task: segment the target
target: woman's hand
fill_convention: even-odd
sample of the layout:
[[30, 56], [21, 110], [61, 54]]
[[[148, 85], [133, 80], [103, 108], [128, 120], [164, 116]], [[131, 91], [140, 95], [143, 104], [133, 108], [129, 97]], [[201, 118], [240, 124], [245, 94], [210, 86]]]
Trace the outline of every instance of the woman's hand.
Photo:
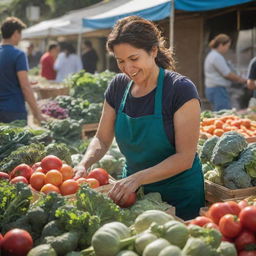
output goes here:
[[82, 165], [77, 165], [79, 166], [74, 167], [75, 173], [74, 179], [77, 179], [81, 177], [85, 177], [87, 176], [87, 172], [86, 168]]
[[138, 173], [118, 181], [117, 181], [114, 186], [109, 192], [109, 196], [116, 204], [121, 205], [125, 203], [131, 193], [136, 191], [139, 187], [141, 185], [139, 175], [137, 175]]

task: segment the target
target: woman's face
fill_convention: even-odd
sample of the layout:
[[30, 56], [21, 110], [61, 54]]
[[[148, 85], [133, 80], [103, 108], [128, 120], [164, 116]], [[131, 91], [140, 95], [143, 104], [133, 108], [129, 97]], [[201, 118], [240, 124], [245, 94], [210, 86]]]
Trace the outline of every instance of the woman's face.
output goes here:
[[114, 50], [114, 54], [117, 61], [117, 64], [120, 70], [128, 76], [138, 84], [142, 83], [151, 75], [153, 71], [156, 67], [155, 58], [157, 55], [157, 48], [155, 48], [149, 53], [148, 53], [143, 49], [136, 48], [127, 43], [120, 43], [122, 44], [115, 45], [113, 49]]

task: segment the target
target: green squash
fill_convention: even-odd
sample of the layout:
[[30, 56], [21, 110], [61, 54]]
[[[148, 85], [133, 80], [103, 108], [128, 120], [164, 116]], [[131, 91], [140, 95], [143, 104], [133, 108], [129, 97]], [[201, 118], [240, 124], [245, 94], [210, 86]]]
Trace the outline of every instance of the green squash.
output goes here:
[[135, 248], [136, 252], [139, 252], [137, 253], [142, 254], [146, 246], [152, 242], [157, 239], [157, 238], [158, 237], [153, 234], [149, 232], [145, 232], [140, 234], [139, 235], [135, 240]]
[[170, 243], [166, 240], [162, 238], [160, 238], [156, 240], [147, 245], [144, 250], [142, 256], [158, 256], [161, 251], [162, 250], [166, 247], [170, 245]]
[[140, 256], [138, 254], [132, 251], [128, 250], [123, 250], [119, 252], [116, 256]]
[[156, 223], [160, 225], [162, 225], [169, 221], [174, 219], [172, 216], [162, 211], [158, 210], [148, 210], [144, 212], [137, 217], [134, 224], [134, 227], [137, 233], [141, 233], [142, 232], [149, 228], [151, 224], [155, 222]]
[[157, 256], [183, 256], [181, 249], [179, 247], [172, 245], [170, 245], [166, 247], [162, 250], [161, 251], [159, 255]]

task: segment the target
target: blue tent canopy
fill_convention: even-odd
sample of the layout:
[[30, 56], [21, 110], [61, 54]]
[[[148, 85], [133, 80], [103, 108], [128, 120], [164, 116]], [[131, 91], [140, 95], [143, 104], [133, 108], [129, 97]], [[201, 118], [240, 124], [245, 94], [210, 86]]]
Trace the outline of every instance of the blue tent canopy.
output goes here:
[[223, 8], [237, 5], [242, 4], [249, 2], [256, 1], [254, 0], [201, 0], [203, 1], [195, 0], [175, 0], [175, 9], [179, 10], [188, 11], [205, 11]]
[[[127, 0], [126, 2], [117, 7], [110, 10], [94, 16], [83, 19], [83, 26], [89, 28], [98, 29], [111, 28], [115, 23], [118, 19], [128, 16], [133, 15], [138, 15], [144, 18], [149, 19], [154, 21], [161, 20], [165, 18], [170, 16], [171, 6], [171, 0]], [[255, 1], [256, 0], [191, 0], [174, 0], [175, 5], [175, 9], [179, 10], [188, 11], [206, 11], [228, 7]], [[111, 2], [108, 3], [111, 4]]]
[[95, 16], [91, 18], [87, 18], [83, 19], [83, 26], [96, 29], [100, 29], [112, 27], [118, 19], [128, 16], [133, 15], [137, 15], [142, 17], [148, 19], [155, 21], [163, 19], [169, 16], [171, 7], [170, 0], [157, 0], [159, 1], [153, 0], [129, 0], [123, 4], [113, 9], [101, 14]]

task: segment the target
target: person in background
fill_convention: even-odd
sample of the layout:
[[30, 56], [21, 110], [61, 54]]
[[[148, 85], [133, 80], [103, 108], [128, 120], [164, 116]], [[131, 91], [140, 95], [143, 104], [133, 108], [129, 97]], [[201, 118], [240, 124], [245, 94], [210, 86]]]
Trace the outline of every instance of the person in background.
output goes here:
[[39, 52], [35, 52], [34, 49], [34, 45], [33, 43], [29, 43], [28, 47], [27, 48], [27, 54], [29, 69], [31, 69], [38, 66], [40, 58], [40, 54], [41, 55]]
[[136, 191], [142, 185], [144, 189], [144, 193], [159, 192], [163, 200], [176, 207], [176, 215], [187, 220], [198, 216], [200, 207], [204, 206], [204, 182], [200, 160], [196, 152], [199, 135], [200, 119], [200, 100], [195, 85], [187, 78], [175, 72], [174, 63], [171, 50], [165, 47], [165, 42], [160, 32], [154, 23], [137, 16], [131, 16], [118, 20], [107, 39], [107, 50], [114, 55], [121, 73], [116, 75], [105, 92], [105, 100], [103, 110], [98, 129], [79, 165], [75, 167], [76, 173], [75, 178], [85, 176], [91, 165], [100, 160], [108, 150], [115, 136], [118, 145], [126, 160], [122, 179], [117, 181], [109, 193], [110, 197], [118, 204], [124, 204], [131, 193]]
[[90, 41], [86, 41], [84, 42], [85, 48], [85, 52], [82, 56], [82, 61], [84, 70], [87, 72], [94, 74], [96, 70], [97, 60], [98, 62], [98, 56], [95, 50], [92, 46], [92, 43]]
[[28, 103], [34, 116], [39, 122], [45, 120], [38, 107], [28, 79], [28, 65], [26, 56], [24, 52], [15, 47], [18, 45], [22, 37], [22, 31], [26, 26], [21, 20], [15, 17], [9, 17], [1, 24], [1, 31], [3, 40], [0, 46], [0, 122], [8, 123], [17, 120], [27, 120], [27, 111], [25, 105], [25, 100]]
[[253, 95], [249, 102], [249, 107], [256, 107], [256, 57], [255, 57], [250, 61], [248, 69], [248, 73], [247, 88], [251, 90], [253, 90]]
[[48, 80], [55, 80], [56, 78], [56, 72], [54, 69], [54, 63], [59, 53], [59, 46], [56, 44], [50, 44], [48, 48], [48, 51], [44, 54], [43, 55], [40, 60], [40, 66], [41, 68], [40, 75]]
[[219, 34], [210, 41], [209, 46], [211, 50], [206, 57], [204, 64], [205, 88], [205, 93], [206, 97], [212, 105], [215, 112], [222, 109], [231, 109], [230, 97], [228, 93], [227, 89], [231, 84], [231, 80], [238, 83], [245, 84], [247, 80], [243, 78], [232, 72], [224, 56], [229, 49], [231, 44], [231, 40], [229, 36], [225, 34]]
[[65, 43], [62, 47], [62, 51], [58, 56], [54, 64], [54, 69], [55, 69], [57, 73], [56, 78], [56, 82], [61, 82], [70, 75], [74, 73], [78, 72], [83, 69], [81, 59], [75, 52], [75, 51], [74, 47], [70, 44], [69, 43]]

